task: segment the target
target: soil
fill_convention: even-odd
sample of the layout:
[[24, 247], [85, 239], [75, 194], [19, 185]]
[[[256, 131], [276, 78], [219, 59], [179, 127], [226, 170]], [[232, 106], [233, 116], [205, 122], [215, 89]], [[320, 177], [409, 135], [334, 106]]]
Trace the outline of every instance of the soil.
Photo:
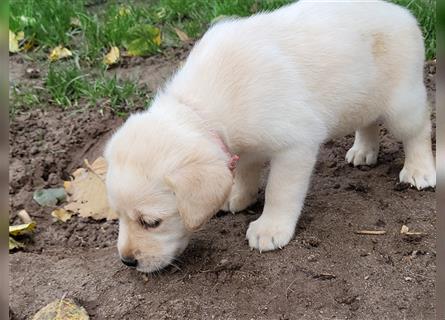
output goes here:
[[[91, 161], [101, 154], [105, 141], [123, 121], [109, 109], [63, 110], [46, 107], [18, 113], [10, 124], [10, 224], [19, 223], [16, 213], [25, 208], [37, 223], [36, 233], [24, 239], [27, 248], [10, 254], [10, 311], [15, 319], [28, 319], [41, 308], [55, 299], [65, 296], [72, 298], [85, 307], [92, 319], [361, 319], [434, 319], [436, 263], [436, 210], [434, 190], [418, 191], [398, 183], [398, 174], [403, 164], [403, 147], [391, 138], [383, 127], [378, 166], [354, 168], [345, 163], [344, 156], [353, 141], [353, 136], [327, 142], [322, 148], [295, 237], [284, 249], [263, 254], [250, 250], [245, 239], [248, 224], [259, 216], [264, 201], [237, 215], [220, 213], [209, 222], [205, 229], [197, 233], [182, 257], [178, 268], [170, 267], [156, 275], [146, 275], [125, 267], [118, 258], [116, 246], [118, 227], [116, 221], [97, 221], [76, 217], [65, 223], [55, 222], [50, 215], [52, 208], [40, 208], [32, 199], [32, 193], [38, 188], [59, 186], [86, 158]], [[123, 77], [135, 77], [155, 91], [185, 56], [185, 51], [177, 51], [170, 55], [133, 61], [112, 71]], [[434, 106], [435, 78], [435, 62], [426, 65], [425, 78], [431, 102]], [[24, 76], [27, 63], [14, 58], [10, 62], [12, 81], [18, 81]], [[403, 224], [424, 234], [410, 238], [399, 234]], [[356, 230], [386, 230], [384, 235], [357, 235]]]

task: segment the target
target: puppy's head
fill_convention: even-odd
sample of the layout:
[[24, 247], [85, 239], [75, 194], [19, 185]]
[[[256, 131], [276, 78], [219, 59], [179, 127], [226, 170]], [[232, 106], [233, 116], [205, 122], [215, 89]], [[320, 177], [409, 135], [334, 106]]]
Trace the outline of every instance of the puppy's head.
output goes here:
[[170, 119], [165, 119], [148, 113], [133, 115], [114, 135], [108, 143], [105, 153], [108, 165], [106, 184], [110, 206], [119, 214], [119, 227], [118, 248], [122, 261], [127, 265], [132, 266], [143, 272], [150, 272], [158, 270], [169, 264], [186, 248], [191, 232], [196, 230], [215, 214], [222, 205], [229, 193], [233, 178], [224, 159], [224, 154], [213, 144], [183, 124], [172, 124]]

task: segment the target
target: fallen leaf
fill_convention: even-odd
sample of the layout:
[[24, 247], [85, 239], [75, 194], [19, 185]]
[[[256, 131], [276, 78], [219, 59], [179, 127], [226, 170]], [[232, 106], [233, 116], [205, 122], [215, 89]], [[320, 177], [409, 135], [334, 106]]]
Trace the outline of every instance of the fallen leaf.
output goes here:
[[20, 236], [27, 234], [31, 232], [35, 229], [36, 225], [35, 221], [31, 221], [33, 222], [16, 225], [9, 226], [9, 250], [12, 250], [25, 247], [24, 246], [24, 244], [14, 239], [13, 237]]
[[36, 223], [35, 222], [31, 222], [31, 223], [22, 224], [9, 226], [9, 235], [12, 236], [18, 236], [32, 232], [35, 228], [36, 227]]
[[126, 16], [131, 14], [131, 10], [130, 7], [123, 5], [121, 5], [118, 11], [118, 15], [121, 16]]
[[61, 202], [63, 202], [66, 198], [66, 193], [64, 188], [52, 188], [50, 189], [44, 189], [38, 190], [34, 192], [33, 198], [39, 205], [44, 206], [54, 206]]
[[114, 64], [119, 60], [120, 56], [120, 52], [118, 47], [113, 46], [110, 50], [105, 56], [103, 60], [103, 61], [106, 65], [110, 65]]
[[58, 220], [65, 222], [71, 219], [72, 215], [71, 213], [62, 208], [60, 208], [51, 212], [51, 216], [52, 216]]
[[20, 51], [19, 41], [23, 40], [24, 38], [24, 34], [23, 32], [19, 32], [16, 34], [10, 30], [9, 31], [9, 52], [14, 53], [16, 53]]
[[23, 248], [24, 246], [24, 244], [16, 240], [10, 236], [9, 237], [9, 251], [16, 249]]
[[80, 19], [76, 17], [72, 17], [71, 19], [70, 17], [70, 25], [73, 27], [79, 28], [81, 27], [81, 23]]
[[159, 28], [154, 27], [150, 25], [140, 25], [130, 29], [128, 32], [128, 40], [125, 45], [129, 55], [132, 56], [144, 56], [152, 54], [158, 51], [161, 43], [161, 33]]
[[109, 208], [104, 181], [107, 167], [105, 159], [103, 157], [99, 157], [90, 165], [87, 160], [85, 163], [86, 168], [82, 168], [78, 169], [72, 174], [74, 178], [72, 181], [67, 181], [63, 184], [68, 194], [68, 203], [63, 209], [77, 213], [82, 217], [90, 217], [97, 220], [106, 218], [108, 220], [117, 219], [117, 214]]
[[41, 309], [33, 316], [32, 320], [88, 320], [89, 316], [84, 308], [78, 305], [71, 299], [66, 298], [62, 298], [54, 301], [49, 304]]
[[183, 31], [175, 27], [174, 29], [176, 34], [181, 41], [185, 42], [189, 42], [190, 40], [189, 36]]
[[49, 58], [50, 61], [54, 61], [72, 56], [72, 52], [68, 49], [60, 45], [60, 46], [55, 47], [50, 53], [48, 58]]

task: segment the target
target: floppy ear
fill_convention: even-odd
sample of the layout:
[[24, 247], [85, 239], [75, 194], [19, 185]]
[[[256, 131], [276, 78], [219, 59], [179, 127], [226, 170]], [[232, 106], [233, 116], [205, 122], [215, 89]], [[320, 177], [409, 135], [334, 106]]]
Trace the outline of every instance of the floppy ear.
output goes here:
[[233, 182], [233, 177], [231, 172], [225, 164], [217, 163], [213, 164], [191, 164], [180, 169], [165, 178], [167, 185], [175, 192], [178, 209], [181, 216], [187, 229], [192, 231], [197, 229], [210, 219], [221, 207], [228, 196]]

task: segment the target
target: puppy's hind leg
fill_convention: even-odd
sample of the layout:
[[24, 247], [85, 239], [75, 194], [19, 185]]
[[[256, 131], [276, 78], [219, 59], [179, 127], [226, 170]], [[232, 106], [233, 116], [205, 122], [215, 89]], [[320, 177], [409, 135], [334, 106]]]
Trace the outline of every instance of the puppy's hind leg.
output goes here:
[[354, 143], [353, 145], [346, 154], [346, 161], [353, 164], [354, 166], [363, 165], [372, 165], [376, 163], [379, 149], [379, 126], [377, 123], [373, 123], [356, 131]]
[[398, 139], [402, 140], [405, 153], [405, 161], [404, 166], [399, 175], [400, 181], [408, 183], [420, 190], [429, 187], [435, 187], [436, 183], [436, 174], [434, 157], [432, 152], [431, 139], [431, 128], [430, 113], [427, 105], [426, 92], [423, 83], [418, 83], [416, 86], [403, 88], [403, 90], [399, 90], [391, 102], [390, 112], [386, 117], [386, 122], [389, 128]]

